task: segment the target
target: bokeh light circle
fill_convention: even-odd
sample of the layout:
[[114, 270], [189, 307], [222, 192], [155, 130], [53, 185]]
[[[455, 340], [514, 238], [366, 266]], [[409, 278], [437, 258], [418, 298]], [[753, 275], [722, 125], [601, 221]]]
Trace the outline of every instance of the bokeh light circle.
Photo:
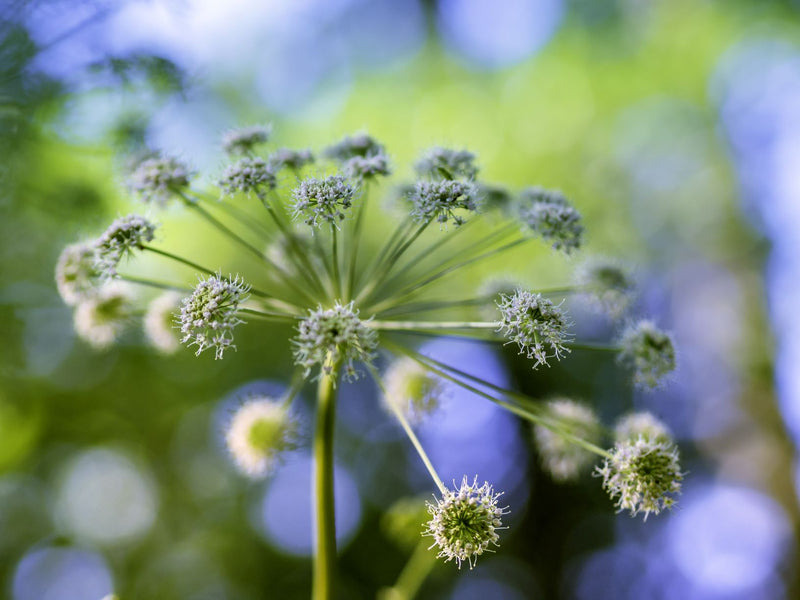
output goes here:
[[[256, 526], [274, 546], [290, 554], [301, 556], [312, 555], [313, 545], [311, 494], [311, 479], [312, 459], [308, 456], [302, 456], [284, 465], [277, 470], [265, 492], [256, 515]], [[342, 549], [357, 531], [361, 517], [361, 503], [356, 483], [348, 470], [340, 465], [336, 465], [334, 471], [334, 485], [336, 536], [338, 548]]]
[[103, 448], [96, 448], [81, 453], [69, 462], [61, 479], [56, 498], [56, 512], [59, 523], [71, 533], [93, 543], [110, 545], [128, 542], [141, 537], [150, 529], [156, 517], [157, 497], [151, 478], [124, 455], [117, 451]]
[[33, 550], [24, 556], [19, 563], [14, 574], [12, 584], [12, 600], [99, 600], [113, 591], [113, 583], [110, 571], [103, 558], [95, 553], [80, 549], [64, 547], [47, 547]]

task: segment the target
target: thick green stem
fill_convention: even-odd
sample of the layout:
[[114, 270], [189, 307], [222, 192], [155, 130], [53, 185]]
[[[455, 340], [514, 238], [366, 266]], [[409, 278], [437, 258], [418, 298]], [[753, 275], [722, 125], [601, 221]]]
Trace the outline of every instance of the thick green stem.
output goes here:
[[330, 600], [333, 596], [336, 555], [333, 452], [336, 394], [335, 384], [338, 368], [329, 355], [318, 384], [318, 397], [316, 427], [313, 446], [314, 458], [313, 474], [315, 505], [315, 551], [313, 563], [313, 577], [312, 600]]

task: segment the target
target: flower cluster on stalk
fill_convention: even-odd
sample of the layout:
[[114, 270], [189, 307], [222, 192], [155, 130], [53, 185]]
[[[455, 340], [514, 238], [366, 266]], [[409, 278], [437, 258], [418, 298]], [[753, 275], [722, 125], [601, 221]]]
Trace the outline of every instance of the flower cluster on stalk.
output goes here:
[[[299, 443], [289, 405], [307, 380], [350, 380], [363, 373], [371, 375], [432, 476], [441, 497], [428, 505], [429, 519], [422, 533], [431, 537], [439, 557], [470, 565], [498, 544], [506, 511], [492, 485], [465, 477], [455, 489], [445, 487], [413, 429], [440, 405], [445, 381], [472, 390], [530, 423], [542, 464], [557, 481], [575, 479], [592, 460], [603, 460], [596, 471], [618, 508], [649, 516], [673, 505], [683, 477], [675, 444], [658, 419], [640, 414], [626, 417], [614, 431], [605, 429], [589, 405], [563, 399], [547, 403], [511, 389], [489, 384], [469, 372], [422, 355], [415, 344], [419, 336], [460, 335], [499, 344], [515, 344], [534, 369], [565, 358], [572, 350], [616, 352], [637, 385], [654, 387], [676, 368], [673, 339], [648, 320], [632, 321], [615, 339], [583, 345], [574, 335], [564, 299], [571, 294], [591, 295], [617, 319], [629, 310], [633, 278], [614, 263], [589, 263], [580, 276], [555, 291], [505, 281], [461, 294], [470, 266], [495, 259], [513, 264], [512, 250], [540, 239], [554, 250], [570, 254], [582, 248], [584, 227], [580, 213], [562, 193], [531, 186], [517, 191], [481, 181], [476, 156], [467, 150], [436, 147], [425, 152], [415, 165], [417, 180], [400, 186], [403, 200], [368, 212], [373, 181], [393, 173], [386, 147], [368, 134], [352, 135], [319, 152], [281, 148], [260, 156], [258, 149], [270, 145], [271, 129], [258, 127], [226, 133], [223, 145], [233, 162], [216, 176], [217, 190], [193, 190], [188, 167], [171, 157], [147, 157], [133, 173], [129, 186], [144, 202], [160, 205], [175, 197], [248, 259], [235, 265], [204, 264], [164, 248], [152, 222], [135, 214], [120, 218], [95, 240], [67, 246], [56, 265], [56, 283], [64, 301], [75, 309], [75, 331], [97, 349], [109, 347], [141, 313], [147, 340], [163, 354], [174, 352], [182, 343], [200, 355], [208, 349], [215, 359], [227, 358], [239, 328], [289, 324], [295, 375], [284, 398], [253, 398], [232, 417], [225, 437], [235, 464], [250, 477], [266, 476], [284, 452]], [[173, 269], [156, 280], [137, 267], [137, 255], [148, 253]], [[122, 283], [158, 291], [146, 311], [136, 311], [134, 298]], [[486, 234], [461, 226], [490, 214]], [[462, 315], [468, 310], [473, 320], [447, 320], [443, 316]], [[261, 342], [275, 342], [271, 332]], [[599, 445], [610, 439], [609, 451]]]

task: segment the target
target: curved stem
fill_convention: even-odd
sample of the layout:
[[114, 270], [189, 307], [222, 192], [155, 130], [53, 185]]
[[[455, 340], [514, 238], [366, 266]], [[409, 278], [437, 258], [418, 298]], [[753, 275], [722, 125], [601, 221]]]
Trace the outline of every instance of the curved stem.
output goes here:
[[355, 283], [359, 248], [361, 241], [362, 233], [362, 229], [367, 200], [369, 193], [369, 182], [364, 183], [364, 192], [356, 212], [356, 216], [352, 233], [352, 243], [350, 249], [349, 267], [347, 274], [345, 290], [345, 301], [349, 301], [353, 295]]
[[430, 551], [428, 542], [422, 541], [417, 544], [415, 549], [399, 576], [394, 586], [388, 589], [383, 597], [387, 600], [413, 600], [422, 585], [436, 563], [435, 554]]
[[411, 330], [440, 330], [463, 329], [488, 329], [497, 330], [497, 322], [471, 322], [465, 321], [461, 322], [417, 321], [393, 321], [371, 320], [365, 322], [365, 324], [376, 329], [388, 331]]
[[520, 238], [513, 241], [473, 257], [461, 261], [444, 268], [430, 276], [422, 280], [409, 285], [397, 292], [395, 298], [382, 301], [370, 308], [370, 312], [377, 313], [398, 306], [420, 289], [449, 274], [458, 269], [481, 260], [491, 257], [528, 241], [526, 238]]
[[190, 294], [193, 290], [189, 288], [178, 286], [169, 283], [161, 282], [127, 275], [121, 274], [117, 276], [120, 280], [135, 284], [142, 285], [154, 288]]
[[[609, 452], [577, 436], [564, 428], [562, 424], [531, 404], [531, 399], [521, 394], [497, 386], [412, 350], [407, 349], [390, 342], [386, 342], [393, 350], [407, 356], [435, 374], [463, 388], [489, 400], [518, 416], [535, 424], [541, 425], [553, 431], [587, 450], [604, 458], [610, 458]], [[465, 382], [447, 371], [451, 371], [457, 375], [473, 381], [480, 386], [489, 388], [502, 395], [513, 398], [524, 403], [526, 407], [522, 407], [493, 396], [482, 390]]]
[[313, 562], [312, 600], [331, 600], [333, 593], [336, 556], [334, 485], [333, 450], [336, 395], [335, 383], [337, 374], [337, 367], [329, 353], [318, 384], [316, 427], [313, 445], [314, 461], [313, 473], [315, 506], [315, 552]]
[[175, 261], [179, 262], [196, 270], [212, 276], [217, 274], [213, 271], [205, 268], [195, 263], [171, 253], [148, 245], [142, 245], [140, 248], [160, 255]]
[[[431, 461], [413, 430], [401, 410], [391, 402], [387, 402], [392, 411], [400, 423], [416, 450], [432, 478], [442, 494], [446, 493], [447, 489], [435, 469]], [[386, 391], [382, 381], [374, 366], [367, 365], [371, 374], [384, 396], [386, 396]]]

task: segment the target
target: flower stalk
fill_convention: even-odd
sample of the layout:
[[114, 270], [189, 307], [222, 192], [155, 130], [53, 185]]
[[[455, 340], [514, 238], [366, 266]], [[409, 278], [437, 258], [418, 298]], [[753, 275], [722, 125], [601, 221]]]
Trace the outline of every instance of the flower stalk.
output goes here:
[[336, 378], [338, 374], [338, 367], [330, 352], [317, 386], [317, 403], [316, 424], [313, 443], [313, 482], [315, 537], [315, 550], [313, 560], [313, 577], [312, 600], [329, 600], [334, 597], [336, 558], [335, 510], [334, 489], [334, 470], [333, 455], [336, 400]]

